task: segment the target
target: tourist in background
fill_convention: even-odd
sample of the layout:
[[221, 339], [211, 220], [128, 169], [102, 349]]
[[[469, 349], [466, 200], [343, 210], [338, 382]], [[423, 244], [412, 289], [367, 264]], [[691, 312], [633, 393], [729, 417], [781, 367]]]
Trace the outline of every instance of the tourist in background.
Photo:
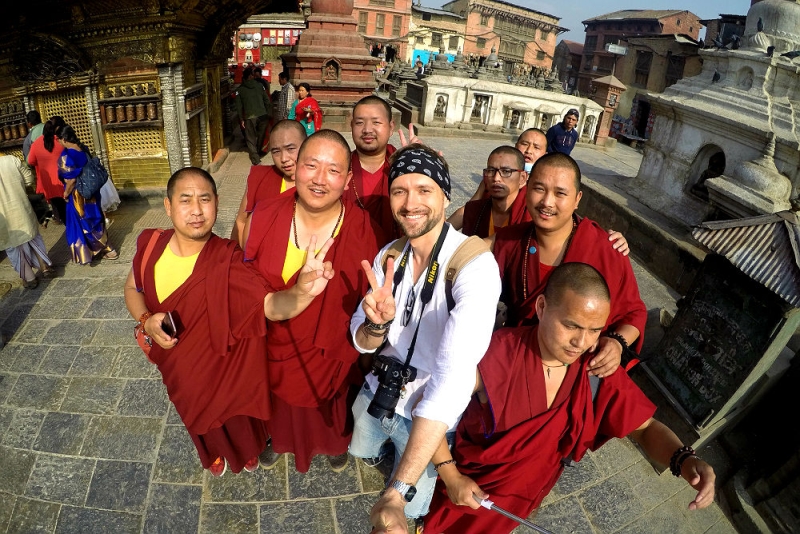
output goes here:
[[32, 142], [30, 152], [27, 158], [27, 163], [36, 169], [36, 192], [44, 195], [51, 207], [54, 219], [60, 224], [64, 224], [66, 217], [66, 203], [63, 197], [64, 186], [59, 177], [58, 162], [61, 152], [60, 147], [54, 150], [56, 143], [56, 135], [66, 122], [59, 116], [53, 116], [43, 125], [42, 136]]
[[119, 255], [108, 240], [105, 217], [101, 209], [100, 191], [87, 200], [76, 189], [77, 179], [88, 162], [90, 155], [88, 148], [82, 144], [71, 126], [67, 125], [60, 130], [58, 140], [63, 148], [58, 161], [59, 177], [65, 182], [63, 195], [66, 202], [66, 232], [67, 242], [74, 262], [83, 265], [89, 264], [95, 255], [105, 251], [105, 257], [112, 260], [117, 259]]
[[312, 97], [309, 83], [300, 83], [297, 87], [297, 98], [293, 103], [289, 112], [288, 119], [296, 120], [302, 124], [306, 129], [307, 135], [311, 135], [320, 129], [322, 125], [322, 117], [323, 113], [317, 101]]
[[573, 108], [568, 111], [564, 117], [562, 123], [554, 125], [548, 130], [546, 135], [547, 141], [547, 153], [559, 152], [569, 156], [579, 138], [576, 128], [579, 120], [579, 111]]
[[4, 221], [0, 228], [0, 249], [4, 249], [13, 267], [19, 274], [26, 289], [33, 289], [39, 285], [34, 269], [40, 269], [43, 277], [52, 277], [55, 273], [38, 229], [38, 222], [27, 196], [26, 186], [33, 186], [34, 178], [30, 168], [13, 155], [0, 156], [0, 221]]
[[28, 129], [28, 133], [23, 142], [23, 157], [26, 162], [33, 142], [41, 136], [43, 132], [44, 125], [41, 120], [39, 112], [35, 110], [32, 110], [27, 113], [26, 118]]
[[269, 100], [268, 93], [265, 92], [264, 87], [253, 78], [253, 69], [249, 67], [244, 69], [242, 77], [243, 80], [236, 93], [236, 107], [241, 126], [244, 131], [244, 135], [250, 159], [252, 165], [258, 165], [266, 131], [272, 111], [272, 106]]
[[295, 90], [289, 79], [289, 75], [286, 71], [279, 74], [279, 82], [281, 86], [280, 95], [278, 99], [278, 106], [276, 118], [278, 120], [288, 119], [290, 110], [292, 105], [296, 99]]

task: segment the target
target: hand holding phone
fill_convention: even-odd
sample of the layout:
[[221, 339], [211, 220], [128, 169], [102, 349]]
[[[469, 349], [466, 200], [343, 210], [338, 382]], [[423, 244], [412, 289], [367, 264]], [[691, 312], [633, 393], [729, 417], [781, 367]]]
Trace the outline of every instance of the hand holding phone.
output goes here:
[[161, 326], [164, 332], [171, 337], [175, 337], [177, 333], [177, 328], [172, 315], [171, 312], [166, 312], [164, 319]]

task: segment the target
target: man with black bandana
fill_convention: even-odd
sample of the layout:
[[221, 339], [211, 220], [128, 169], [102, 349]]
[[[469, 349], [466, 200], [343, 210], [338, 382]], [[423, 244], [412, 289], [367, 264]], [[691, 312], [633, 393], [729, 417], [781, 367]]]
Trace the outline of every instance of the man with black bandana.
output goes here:
[[[468, 239], [445, 222], [444, 213], [450, 201], [450, 177], [446, 162], [425, 145], [413, 144], [395, 152], [389, 170], [389, 197], [394, 218], [408, 240], [391, 243], [378, 253], [372, 264], [362, 261], [371, 289], [352, 318], [350, 328], [357, 349], [364, 354], [373, 353], [386, 341], [380, 356], [400, 367], [405, 362], [416, 370], [416, 377], [402, 388], [393, 416], [373, 416], [368, 409], [382, 383], [377, 376], [369, 375], [353, 406], [355, 424], [350, 450], [354, 456], [368, 458], [377, 456], [385, 439], [392, 439], [397, 452], [394, 471], [387, 487], [371, 513], [371, 522], [380, 530], [390, 528], [405, 532], [405, 516], [419, 518], [426, 514], [437, 476], [430, 460], [442, 438], [453, 429], [469, 401], [476, 368], [490, 341], [500, 288], [498, 269], [493, 257], [485, 250], [463, 266], [450, 289], [445, 290], [445, 274], [456, 250]], [[397, 263], [392, 260], [387, 252], [396, 253]], [[396, 316], [396, 301], [402, 304]]]

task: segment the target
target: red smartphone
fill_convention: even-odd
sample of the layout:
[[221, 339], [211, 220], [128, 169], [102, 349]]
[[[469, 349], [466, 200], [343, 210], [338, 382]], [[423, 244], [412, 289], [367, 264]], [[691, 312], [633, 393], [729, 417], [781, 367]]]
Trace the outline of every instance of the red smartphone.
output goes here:
[[177, 328], [172, 315], [171, 312], [166, 312], [165, 318], [162, 322], [162, 330], [171, 337], [175, 337], [177, 333]]

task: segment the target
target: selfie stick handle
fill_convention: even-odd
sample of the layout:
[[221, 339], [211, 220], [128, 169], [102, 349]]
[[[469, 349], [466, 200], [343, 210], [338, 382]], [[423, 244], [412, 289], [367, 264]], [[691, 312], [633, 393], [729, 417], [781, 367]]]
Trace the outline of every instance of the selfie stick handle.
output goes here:
[[473, 494], [475, 501], [479, 503], [481, 507], [494, 511], [504, 516], [517, 522], [522, 525], [532, 529], [541, 534], [554, 534], [550, 531], [538, 526], [531, 522], [517, 516], [497, 506], [490, 499], [481, 499]]

